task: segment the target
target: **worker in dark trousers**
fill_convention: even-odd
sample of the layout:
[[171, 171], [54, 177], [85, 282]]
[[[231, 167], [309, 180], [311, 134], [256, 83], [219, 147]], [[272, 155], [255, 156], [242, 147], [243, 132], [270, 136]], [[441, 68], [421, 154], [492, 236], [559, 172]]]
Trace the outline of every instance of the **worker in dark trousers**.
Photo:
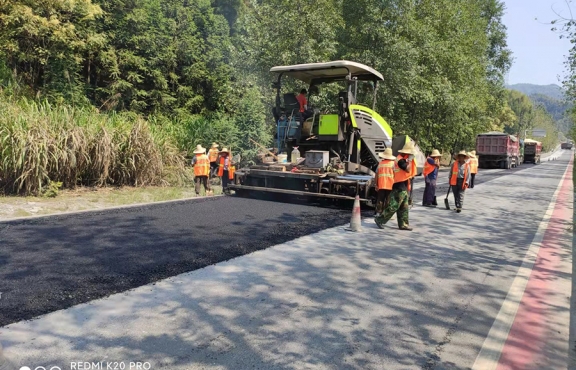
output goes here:
[[375, 214], [375, 216], [380, 215], [387, 206], [394, 182], [394, 171], [395, 159], [391, 148], [387, 148], [383, 153], [379, 153], [379, 157], [383, 160], [379, 164], [377, 171], [376, 178], [377, 200]]
[[218, 164], [217, 162], [219, 153], [218, 144], [214, 142], [210, 150], [208, 155], [210, 162], [210, 179], [216, 176], [218, 171]]
[[427, 159], [425, 163], [423, 171], [423, 175], [425, 180], [425, 188], [423, 198], [423, 206], [430, 207], [437, 206], [436, 197], [436, 183], [438, 172], [440, 165], [440, 161], [441, 155], [438, 150], [434, 149], [431, 154]]
[[410, 180], [412, 176], [411, 162], [414, 157], [414, 144], [408, 141], [401, 150], [399, 150], [400, 155], [396, 158], [394, 168], [394, 184], [389, 198], [389, 202], [382, 214], [375, 217], [375, 222], [379, 228], [384, 228], [384, 226], [396, 212], [399, 230], [413, 230], [409, 225], [409, 202]]
[[462, 211], [465, 190], [469, 187], [470, 176], [470, 170], [469, 165], [467, 162], [468, 156], [466, 151], [460, 151], [457, 155], [457, 159], [452, 166], [449, 176], [449, 184], [451, 187], [454, 195], [456, 208], [456, 212], [459, 213]]
[[222, 189], [223, 193], [229, 194], [229, 190], [227, 188], [230, 181], [234, 179], [234, 168], [230, 154], [229, 150], [227, 148], [223, 148], [219, 155], [219, 162], [218, 175], [221, 179]]
[[212, 191], [209, 184], [210, 164], [209, 157], [205, 154], [207, 150], [200, 145], [197, 145], [196, 150], [193, 152], [195, 155], [192, 160], [191, 164], [194, 168], [194, 172], [195, 190], [197, 196], [201, 196], [200, 195], [201, 186], [203, 185], [207, 195], [211, 195]]
[[469, 153], [470, 161], [469, 160], [470, 168], [470, 189], [474, 188], [474, 183], [475, 177], [478, 172], [478, 159], [476, 155], [476, 151], [474, 150]]

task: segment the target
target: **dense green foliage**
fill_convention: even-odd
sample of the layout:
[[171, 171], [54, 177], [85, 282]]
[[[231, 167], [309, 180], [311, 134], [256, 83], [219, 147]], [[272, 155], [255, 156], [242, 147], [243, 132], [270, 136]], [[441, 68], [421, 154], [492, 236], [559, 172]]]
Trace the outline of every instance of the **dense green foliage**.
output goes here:
[[[272, 136], [270, 113], [274, 98], [269, 70], [272, 66], [346, 59], [364, 63], [380, 71], [385, 78], [378, 91], [377, 111], [390, 123], [396, 134], [406, 133], [416, 138], [423, 149], [450, 149], [458, 136], [463, 144], [472, 146], [477, 133], [495, 128], [522, 129], [526, 124], [520, 111], [516, 111], [504, 88], [503, 77], [511, 63], [502, 17], [504, 9], [502, 0], [315, 0], [7, 0], [0, 3], [0, 78], [4, 85], [10, 81], [20, 87], [19, 94], [35, 100], [46, 99], [54, 104], [69, 104], [77, 109], [98, 110], [104, 114], [123, 112], [139, 115], [148, 121], [152, 131], [165, 135], [167, 141], [186, 151], [198, 144], [206, 146], [216, 140], [249, 160], [256, 150], [248, 138], [269, 146]], [[332, 91], [325, 89], [318, 104], [337, 104], [329, 99]], [[296, 90], [301, 85], [293, 84], [286, 87]]]
[[[534, 139], [542, 142], [544, 150], [552, 150], [557, 146], [561, 132], [558, 126], [558, 122], [554, 118], [549, 112], [544, 105], [535, 102], [527, 96], [520, 92], [515, 90], [507, 90], [507, 98], [503, 112], [498, 120], [494, 129], [518, 136], [522, 138]], [[540, 129], [546, 131], [546, 138], [532, 137], [532, 129]]]

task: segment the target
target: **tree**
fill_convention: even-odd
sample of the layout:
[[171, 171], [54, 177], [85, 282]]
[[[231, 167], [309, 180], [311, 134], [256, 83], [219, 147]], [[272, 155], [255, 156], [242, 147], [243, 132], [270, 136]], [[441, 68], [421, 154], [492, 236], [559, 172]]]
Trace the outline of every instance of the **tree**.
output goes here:
[[102, 47], [105, 43], [105, 35], [94, 30], [94, 21], [102, 16], [102, 9], [90, 0], [67, 1], [63, 0], [14, 0], [0, 2], [0, 58], [14, 71], [17, 78], [35, 94], [43, 94], [71, 101], [83, 100], [83, 81], [81, 76], [86, 54], [95, 48]]

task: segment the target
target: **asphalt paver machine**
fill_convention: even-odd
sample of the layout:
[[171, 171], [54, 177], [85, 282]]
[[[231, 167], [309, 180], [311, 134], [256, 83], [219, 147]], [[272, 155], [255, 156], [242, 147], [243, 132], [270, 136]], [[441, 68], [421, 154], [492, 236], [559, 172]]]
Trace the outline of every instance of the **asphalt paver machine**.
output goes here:
[[[242, 196], [257, 192], [278, 193], [328, 199], [354, 200], [357, 194], [362, 202], [373, 207], [376, 201], [375, 174], [379, 161], [378, 154], [391, 146], [396, 155], [405, 142], [412, 139], [405, 135], [393, 138], [393, 131], [386, 121], [375, 111], [378, 82], [383, 80], [383, 76], [371, 67], [351, 61], [333, 61], [326, 63], [315, 63], [273, 67], [270, 71], [278, 75], [273, 87], [277, 90], [273, 112], [275, 123], [275, 137], [273, 150], [263, 154], [256, 165], [237, 169], [229, 188]], [[295, 79], [308, 85], [309, 99], [328, 84], [340, 86], [331, 107], [322, 111], [315, 109], [308, 113], [309, 117], [303, 118], [295, 92], [282, 93], [283, 77]], [[371, 108], [357, 100], [359, 88], [367, 94]], [[425, 158], [417, 146], [417, 171], [421, 173]]]

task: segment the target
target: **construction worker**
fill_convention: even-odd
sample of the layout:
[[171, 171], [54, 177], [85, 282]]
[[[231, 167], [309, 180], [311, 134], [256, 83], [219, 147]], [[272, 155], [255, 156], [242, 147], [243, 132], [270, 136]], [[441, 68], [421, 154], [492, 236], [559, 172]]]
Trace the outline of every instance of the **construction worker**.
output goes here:
[[211, 149], [209, 151], [208, 155], [210, 162], [210, 178], [212, 178], [216, 176], [218, 169], [218, 164], [217, 159], [218, 161], [219, 152], [218, 148], [219, 146], [215, 141], [212, 145]]
[[474, 188], [474, 183], [475, 177], [478, 172], [478, 159], [476, 155], [476, 151], [474, 150], [470, 152], [470, 188]]
[[219, 157], [218, 164], [219, 168], [218, 171], [218, 175], [221, 179], [222, 189], [224, 193], [229, 194], [229, 190], [227, 189], [229, 181], [234, 180], [234, 175], [235, 169], [232, 163], [232, 158], [230, 157], [230, 153], [227, 148], [223, 148], [219, 153]]
[[428, 207], [437, 206], [436, 197], [436, 183], [438, 172], [440, 165], [440, 161], [441, 155], [438, 150], [434, 149], [431, 154], [427, 159], [425, 163], [423, 171], [423, 175], [425, 180], [425, 189], [423, 197], [423, 205]]
[[395, 212], [397, 215], [398, 229], [411, 231], [412, 229], [409, 225], [409, 203], [410, 180], [412, 177], [411, 163], [414, 157], [414, 146], [412, 142], [407, 142], [401, 150], [399, 150], [399, 154], [394, 163], [394, 184], [390, 195], [388, 204], [382, 214], [375, 217], [375, 222], [379, 228], [384, 228], [384, 225], [390, 220]]
[[470, 177], [470, 170], [469, 165], [467, 162], [468, 155], [464, 150], [457, 153], [457, 160], [453, 164], [451, 170], [449, 174], [449, 184], [451, 187], [454, 195], [456, 208], [456, 212], [459, 213], [461, 212], [463, 205], [464, 196], [465, 190], [469, 187]]
[[381, 214], [387, 205], [390, 193], [391, 193], [394, 182], [394, 166], [396, 157], [393, 156], [392, 148], [387, 148], [383, 153], [379, 153], [379, 157], [383, 160], [378, 164], [376, 182], [377, 197], [376, 212], [375, 216]]
[[212, 193], [208, 180], [210, 172], [210, 164], [209, 157], [205, 154], [207, 150], [200, 145], [198, 145], [194, 151], [195, 156], [192, 160], [192, 165], [194, 168], [195, 191], [197, 196], [199, 196], [201, 187], [203, 185], [207, 195]]
[[[413, 158], [411, 162], [410, 172], [411, 174], [410, 184], [408, 192], [409, 192], [409, 205], [412, 206], [413, 202], [412, 195], [412, 191], [414, 184], [414, 180], [417, 174], [417, 163], [415, 158]], [[412, 149], [414, 145], [411, 141]]]

